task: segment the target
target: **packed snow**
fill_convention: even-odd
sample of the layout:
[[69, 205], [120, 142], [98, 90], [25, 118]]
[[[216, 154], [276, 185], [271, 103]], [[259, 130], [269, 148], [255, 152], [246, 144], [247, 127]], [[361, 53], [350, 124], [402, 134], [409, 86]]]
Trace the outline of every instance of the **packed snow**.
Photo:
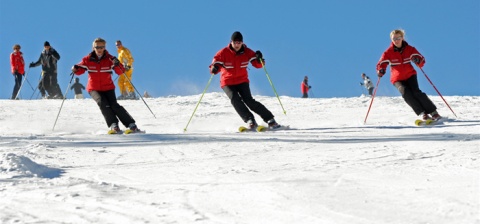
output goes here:
[[[62, 100], [0, 100], [1, 123], [0, 150], [0, 223], [212, 223], [216, 224], [269, 223], [333, 223], [337, 224], [418, 223], [446, 224], [459, 223], [480, 224], [480, 96], [445, 96], [456, 117], [439, 96], [431, 96], [445, 120], [433, 126], [417, 127], [413, 122], [418, 118], [400, 97], [376, 97], [366, 123], [364, 121], [370, 101], [370, 97], [334, 98], [314, 98], [306, 99], [280, 96], [286, 115], [276, 97], [254, 96], [274, 113], [279, 124], [290, 125], [290, 130], [238, 133], [238, 127], [244, 125], [223, 93], [212, 92], [205, 95], [186, 131], [184, 130], [201, 95], [150, 98], [144, 99], [151, 112], [142, 100], [119, 101], [136, 120], [140, 129], [145, 129], [147, 134], [119, 135], [107, 135], [108, 128], [95, 102], [90, 99], [78, 100], [66, 99], [61, 110]], [[52, 131], [58, 113], [58, 121]]]

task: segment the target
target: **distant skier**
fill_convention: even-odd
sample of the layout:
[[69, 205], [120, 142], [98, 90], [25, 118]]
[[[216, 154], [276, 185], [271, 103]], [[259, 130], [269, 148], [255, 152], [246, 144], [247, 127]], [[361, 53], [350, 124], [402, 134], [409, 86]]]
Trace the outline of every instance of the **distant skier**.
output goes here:
[[415, 63], [418, 67], [423, 67], [425, 63], [425, 58], [419, 53], [415, 47], [409, 45], [404, 39], [405, 31], [397, 29], [392, 31], [390, 34], [391, 42], [390, 47], [383, 53], [377, 65], [377, 73], [380, 78], [385, 74], [387, 66], [390, 64], [391, 68], [391, 76], [390, 80], [400, 93], [405, 101], [414, 111], [417, 115], [421, 115], [424, 120], [430, 119], [437, 120], [441, 118], [436, 107], [426, 94], [419, 89], [416, 71], [412, 65], [411, 62]]
[[70, 89], [73, 89], [75, 94], [75, 99], [84, 99], [84, 95], [83, 94], [82, 89], [85, 90], [85, 87], [79, 82], [79, 78], [75, 78], [75, 82], [71, 87]]
[[83, 58], [80, 63], [77, 64], [72, 67], [72, 71], [77, 75], [81, 75], [87, 70], [89, 74], [88, 81], [86, 90], [99, 107], [104, 117], [107, 124], [110, 129], [109, 134], [122, 133], [118, 125], [119, 120], [128, 128], [133, 132], [140, 132], [133, 118], [122, 106], [118, 104], [115, 94], [115, 86], [112, 79], [112, 73], [114, 72], [119, 75], [123, 74], [124, 67], [117, 58], [109, 54], [106, 49], [106, 41], [101, 38], [96, 38], [93, 43], [93, 51]]
[[308, 93], [311, 88], [312, 88], [308, 83], [308, 76], [305, 76], [303, 82], [302, 80], [301, 86], [302, 98], [308, 98]]
[[363, 80], [363, 84], [361, 81], [360, 84], [361, 85], [365, 86], [365, 87], [368, 91], [368, 93], [371, 97], [373, 94], [374, 86], [369, 77], [364, 73], [362, 73], [361, 76]]
[[143, 97], [146, 98], [151, 98], [151, 95], [146, 91], [144, 91]]
[[10, 59], [11, 71], [14, 77], [15, 83], [12, 94], [11, 99], [13, 100], [18, 99], [17, 96], [21, 86], [23, 75], [24, 77], [25, 71], [25, 65], [23, 57], [23, 53], [20, 51], [21, 47], [18, 43], [13, 46], [13, 51], [10, 55]]
[[[117, 39], [116, 44], [118, 55], [118, 59], [123, 65], [125, 69], [124, 71], [125, 75], [121, 75], [118, 79], [118, 84], [120, 91], [121, 95], [117, 98], [120, 99], [136, 99], [136, 97], [133, 86], [131, 83], [132, 79], [133, 67], [134, 58], [133, 58], [129, 49], [123, 46], [122, 41], [118, 40]], [[127, 75], [128, 79], [124, 76]]]
[[216, 74], [221, 72], [220, 85], [223, 90], [229, 98], [234, 108], [244, 122], [248, 124], [248, 128], [254, 129], [258, 126], [253, 114], [250, 110], [258, 114], [268, 125], [270, 129], [276, 129], [282, 127], [275, 120], [273, 115], [264, 105], [257, 101], [252, 97], [249, 85], [248, 73], [247, 68], [250, 62], [254, 68], [263, 68], [260, 60], [264, 60], [261, 52], [259, 51], [254, 52], [243, 43], [243, 37], [241, 33], [237, 31], [232, 34], [230, 43], [224, 48], [218, 51], [214, 57], [212, 62], [209, 67], [212, 74]]
[[[63, 95], [59, 86], [57, 78], [57, 63], [59, 59], [60, 61], [60, 56], [58, 52], [52, 47], [51, 47], [49, 42], [45, 40], [44, 45], [44, 49], [41, 53], [39, 58], [37, 62], [31, 62], [29, 66], [30, 68], [42, 65], [42, 78], [38, 86], [39, 90], [42, 95], [42, 98], [57, 99], [63, 99]], [[45, 91], [49, 92], [47, 98]]]

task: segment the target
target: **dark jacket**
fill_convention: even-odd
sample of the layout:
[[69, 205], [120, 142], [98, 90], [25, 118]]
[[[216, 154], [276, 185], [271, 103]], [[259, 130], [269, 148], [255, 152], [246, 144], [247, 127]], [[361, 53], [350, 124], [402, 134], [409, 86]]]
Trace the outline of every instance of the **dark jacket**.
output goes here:
[[75, 94], [82, 94], [82, 89], [86, 90], [85, 89], [85, 87], [83, 86], [84, 85], [78, 82], [75, 82], [71, 87], [71, 89], [74, 89]]
[[33, 66], [34, 67], [41, 65], [42, 65], [42, 69], [44, 73], [48, 73], [49, 74], [53, 73], [57, 73], [57, 62], [60, 58], [59, 54], [54, 48], [50, 47], [48, 51], [45, 49], [41, 52], [40, 56], [37, 62], [34, 63]]

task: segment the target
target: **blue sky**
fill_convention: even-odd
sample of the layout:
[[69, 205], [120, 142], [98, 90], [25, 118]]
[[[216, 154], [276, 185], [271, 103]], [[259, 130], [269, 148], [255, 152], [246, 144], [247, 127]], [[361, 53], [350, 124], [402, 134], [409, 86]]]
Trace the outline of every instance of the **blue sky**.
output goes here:
[[[135, 60], [133, 78], [133, 83], [140, 92], [147, 90], [152, 96], [187, 95], [201, 93], [210, 77], [208, 66], [216, 52], [227, 45], [233, 32], [238, 30], [243, 33], [245, 44], [254, 50], [261, 50], [267, 62], [266, 68], [279, 95], [300, 97], [300, 84], [304, 76], [308, 74], [314, 97], [348, 97], [361, 95], [364, 91], [359, 84], [361, 80], [360, 73], [365, 72], [376, 84], [375, 66], [382, 53], [390, 44], [389, 34], [391, 30], [401, 28], [406, 30], [406, 40], [420, 51], [426, 58], [425, 72], [443, 95], [480, 95], [480, 0], [441, 1], [386, 1], [382, 0], [366, 1], [345, 0], [331, 1], [284, 1], [266, 0], [222, 1], [218, 0], [136, 1], [94, 1], [90, 0], [76, 1], [54, 0], [45, 1], [9, 0], [0, 0], [0, 99], [10, 98], [14, 83], [9, 66], [9, 56], [15, 43], [21, 44], [26, 64], [37, 60], [46, 40], [62, 55], [59, 64], [59, 83], [64, 93], [68, 84], [71, 66], [90, 52], [93, 39], [101, 37], [107, 40], [107, 50], [116, 55], [115, 40], [120, 39], [131, 51]], [[255, 94], [275, 96], [263, 69], [256, 69], [250, 66], [251, 91]], [[387, 77], [381, 79], [377, 96], [399, 96]], [[420, 88], [429, 95], [438, 95], [419, 70]], [[33, 85], [38, 81], [41, 69], [37, 67], [29, 70], [28, 79]], [[219, 76], [213, 78], [209, 91], [219, 91]], [[22, 91], [23, 98], [29, 98], [33, 91], [27, 84]], [[87, 74], [80, 76], [81, 83], [86, 84]]]

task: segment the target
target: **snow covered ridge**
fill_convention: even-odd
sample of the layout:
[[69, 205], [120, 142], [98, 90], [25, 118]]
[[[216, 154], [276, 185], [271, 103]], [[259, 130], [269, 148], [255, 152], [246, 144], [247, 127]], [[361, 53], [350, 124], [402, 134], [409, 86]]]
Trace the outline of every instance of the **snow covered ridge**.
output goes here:
[[30, 159], [24, 156], [19, 156], [13, 153], [9, 153], [1, 155], [0, 162], [0, 176], [3, 177], [8, 176], [12, 178], [25, 177], [53, 178], [59, 177], [62, 172], [62, 169], [50, 168], [46, 166], [37, 164]]
[[280, 96], [287, 114], [283, 114], [276, 97], [254, 96], [275, 114], [277, 122], [291, 126], [291, 130], [257, 133], [237, 133], [238, 127], [243, 124], [224, 93], [206, 93], [186, 132], [183, 131], [201, 95], [152, 98], [144, 99], [156, 115], [156, 120], [141, 100], [119, 101], [147, 133], [134, 135], [106, 135], [108, 128], [95, 102], [90, 99], [65, 101], [54, 132], [52, 128], [62, 100], [0, 100], [0, 223], [193, 223], [198, 224], [249, 223], [271, 223], [282, 224], [299, 223], [376, 224], [391, 223], [480, 224], [480, 96], [445, 96], [447, 101], [458, 116], [454, 116], [439, 97], [431, 96], [441, 115], [447, 118], [445, 122], [431, 127], [418, 127], [413, 123], [417, 118], [401, 97], [376, 97], [366, 124], [363, 123], [370, 101], [368, 97], [304, 99]]

